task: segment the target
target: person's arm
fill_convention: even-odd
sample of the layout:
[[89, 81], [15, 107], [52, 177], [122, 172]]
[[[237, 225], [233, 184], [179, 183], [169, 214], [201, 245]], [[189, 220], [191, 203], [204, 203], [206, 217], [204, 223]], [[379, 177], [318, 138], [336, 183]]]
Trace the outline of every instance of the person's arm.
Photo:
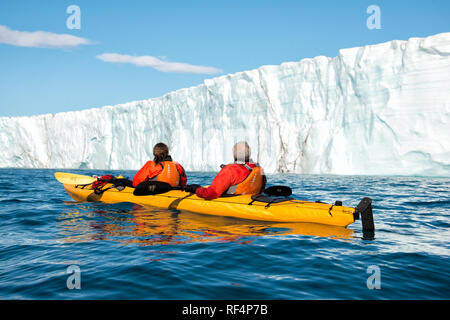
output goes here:
[[140, 183], [146, 181], [149, 176], [150, 172], [149, 171], [150, 161], [148, 161], [136, 174], [133, 179], [132, 185], [135, 187]]
[[187, 177], [184, 168], [178, 163], [176, 163], [177, 169], [179, 173], [180, 177], [180, 186], [186, 186], [187, 182]]
[[232, 176], [230, 170], [226, 167], [220, 171], [214, 179], [209, 187], [203, 188], [198, 188], [196, 191], [196, 195], [207, 200], [215, 199], [221, 196], [232, 184]]

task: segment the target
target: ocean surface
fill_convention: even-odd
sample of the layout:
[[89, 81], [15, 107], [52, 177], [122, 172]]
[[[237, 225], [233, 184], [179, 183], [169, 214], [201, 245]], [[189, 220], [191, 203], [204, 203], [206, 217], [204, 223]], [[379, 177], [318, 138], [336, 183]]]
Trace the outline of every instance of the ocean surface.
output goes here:
[[[340, 199], [347, 206], [356, 206], [364, 196], [372, 197], [376, 230], [374, 236], [363, 235], [360, 220], [346, 228], [312, 224], [268, 223], [210, 216], [181, 211], [142, 207], [129, 203], [111, 204], [74, 202], [54, 178], [54, 170], [20, 169], [0, 169], [0, 299], [449, 299], [450, 241], [450, 178], [294, 175], [280, 174], [268, 176], [268, 185], [281, 184], [291, 186], [295, 197], [304, 200], [333, 203]], [[209, 184], [215, 173], [189, 172], [189, 183]], [[83, 174], [123, 174], [131, 179], [135, 171], [58, 170]]]

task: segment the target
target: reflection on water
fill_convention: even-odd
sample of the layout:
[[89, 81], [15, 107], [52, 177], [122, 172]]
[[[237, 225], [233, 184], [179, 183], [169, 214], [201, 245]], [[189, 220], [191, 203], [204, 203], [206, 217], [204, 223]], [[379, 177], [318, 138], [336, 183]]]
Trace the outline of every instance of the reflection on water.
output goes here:
[[346, 239], [352, 238], [353, 231], [347, 228], [308, 223], [280, 223], [253, 221], [223, 217], [203, 215], [184, 211], [146, 207], [129, 204], [114, 204], [116, 205], [66, 202], [66, 204], [72, 204], [76, 207], [64, 212], [58, 218], [60, 233], [64, 242], [83, 242], [99, 240], [103, 240], [120, 242], [122, 245], [133, 244], [144, 246], [153, 245], [167, 245], [182, 244], [194, 242], [239, 242], [243, 244], [250, 244], [252, 240], [242, 238], [260, 236], [300, 235]]
[[[291, 185], [296, 198], [331, 203], [340, 199], [345, 205], [356, 206], [363, 196], [370, 196], [374, 204], [374, 215], [377, 229], [375, 240], [361, 239], [361, 221], [357, 222], [348, 229], [321, 225], [280, 223], [266, 223], [202, 215], [186, 212], [137, 207], [129, 203], [115, 204], [64, 202], [70, 198], [53, 176], [54, 170], [38, 170], [0, 169], [0, 176], [3, 189], [0, 188], [0, 298], [6, 299], [288, 299], [448, 299], [450, 257], [450, 178], [440, 178], [345, 176], [269, 175], [270, 184]], [[73, 264], [80, 266], [82, 273], [82, 290], [68, 290], [66, 268]], [[367, 289], [368, 267], [373, 265], [381, 267], [381, 290]], [[189, 183], [208, 184], [214, 177], [214, 173], [191, 173]], [[112, 172], [80, 171], [80, 175], [105, 174]], [[116, 172], [130, 177], [136, 172]]]

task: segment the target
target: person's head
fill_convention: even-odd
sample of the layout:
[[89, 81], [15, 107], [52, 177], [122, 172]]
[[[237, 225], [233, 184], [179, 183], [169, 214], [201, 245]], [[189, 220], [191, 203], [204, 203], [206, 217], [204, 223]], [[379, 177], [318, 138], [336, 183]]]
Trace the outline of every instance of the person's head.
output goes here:
[[234, 145], [233, 150], [234, 161], [250, 162], [251, 151], [249, 146], [247, 142], [244, 141], [240, 141]]
[[157, 143], [154, 147], [153, 149], [154, 161], [157, 164], [163, 161], [169, 154], [169, 149], [167, 145], [163, 143]]

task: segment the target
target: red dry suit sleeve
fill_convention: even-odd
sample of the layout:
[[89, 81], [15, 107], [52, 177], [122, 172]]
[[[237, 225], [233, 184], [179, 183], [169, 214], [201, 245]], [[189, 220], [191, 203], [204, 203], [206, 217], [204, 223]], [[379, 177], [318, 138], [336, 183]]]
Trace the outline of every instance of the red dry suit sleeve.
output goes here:
[[159, 166], [155, 168], [154, 162], [152, 161], [148, 161], [136, 174], [133, 179], [133, 187], [137, 187], [138, 184], [152, 178], [161, 172], [163, 170]]
[[179, 173], [180, 177], [180, 186], [185, 186], [187, 183], [187, 177], [184, 168], [178, 163], [176, 163], [177, 169]]
[[214, 179], [209, 187], [203, 188], [199, 188], [195, 191], [197, 196], [205, 199], [210, 200], [220, 197], [233, 183], [233, 177], [232, 166], [226, 166], [220, 171]]

